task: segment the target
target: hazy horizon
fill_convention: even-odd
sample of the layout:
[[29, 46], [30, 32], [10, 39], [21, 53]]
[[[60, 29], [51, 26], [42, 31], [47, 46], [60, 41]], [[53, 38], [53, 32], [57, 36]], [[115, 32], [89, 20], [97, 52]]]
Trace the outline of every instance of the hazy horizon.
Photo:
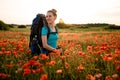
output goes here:
[[12, 24], [31, 24], [33, 19], [36, 15], [36, 14], [41, 13], [46, 14], [47, 11], [53, 8], [57, 10], [58, 17], [57, 18], [56, 22], [59, 22], [59, 19], [62, 18], [65, 23], [75, 24], [79, 24], [96, 23], [104, 23], [120, 25], [120, 0], [59, 0], [61, 1], [55, 0], [0, 0], [0, 11], [1, 9], [0, 16], [0, 20], [4, 21], [5, 23]]

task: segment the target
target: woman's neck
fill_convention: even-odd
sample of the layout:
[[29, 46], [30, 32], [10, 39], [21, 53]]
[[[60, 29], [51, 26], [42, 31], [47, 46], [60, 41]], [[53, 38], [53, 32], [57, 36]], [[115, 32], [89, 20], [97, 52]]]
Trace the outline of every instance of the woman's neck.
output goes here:
[[53, 28], [55, 27], [55, 23], [53, 23], [49, 24], [50, 27]]

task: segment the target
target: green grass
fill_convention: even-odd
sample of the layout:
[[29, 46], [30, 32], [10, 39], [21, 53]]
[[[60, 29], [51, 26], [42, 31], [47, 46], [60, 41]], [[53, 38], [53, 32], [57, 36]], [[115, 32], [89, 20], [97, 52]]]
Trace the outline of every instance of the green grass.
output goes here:
[[63, 29], [59, 29], [59, 32], [86, 32], [95, 31], [99, 32], [103, 31], [114, 32], [120, 32], [120, 30], [106, 29], [108, 30], [104, 29], [106, 27], [94, 27], [84, 28], [74, 27], [70, 27], [72, 28]]
[[[59, 28], [59, 32], [84, 32], [95, 31], [99, 31], [97, 32], [101, 31], [99, 32], [103, 31], [114, 32], [120, 32], [119, 28], [118, 30], [108, 29], [107, 30], [103, 28], [106, 28], [103, 26], [100, 27], [93, 27], [83, 28], [77, 27], [63, 28], [64, 29]], [[28, 26], [25, 28], [21, 28], [15, 27], [10, 29], [10, 31], [17, 32], [30, 32], [30, 27]]]
[[15, 26], [15, 27], [10, 29], [10, 31], [17, 32], [15, 31], [20, 32], [30, 32], [30, 27], [23, 28], [19, 28]]

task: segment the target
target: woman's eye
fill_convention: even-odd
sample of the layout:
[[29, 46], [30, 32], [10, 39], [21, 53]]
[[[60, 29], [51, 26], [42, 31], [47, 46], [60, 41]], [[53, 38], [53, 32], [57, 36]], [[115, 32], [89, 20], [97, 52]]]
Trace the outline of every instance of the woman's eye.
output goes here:
[[52, 15], [48, 16], [51, 17], [51, 16]]
[[49, 16], [45, 16], [48, 17], [52, 17], [50, 14]]

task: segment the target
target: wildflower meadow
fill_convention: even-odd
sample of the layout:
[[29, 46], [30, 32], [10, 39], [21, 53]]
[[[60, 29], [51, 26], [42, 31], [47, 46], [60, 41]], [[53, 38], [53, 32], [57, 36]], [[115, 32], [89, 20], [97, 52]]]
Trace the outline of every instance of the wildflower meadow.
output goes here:
[[56, 51], [48, 56], [44, 54], [37, 55], [31, 56], [30, 50], [29, 47], [29, 37], [30, 33], [29, 32], [9, 31], [0, 31], [0, 80], [120, 80], [120, 32], [111, 31], [98, 31], [78, 32], [60, 32], [59, 34], [58, 45], [61, 45], [62, 49], [63, 49], [62, 54]]

